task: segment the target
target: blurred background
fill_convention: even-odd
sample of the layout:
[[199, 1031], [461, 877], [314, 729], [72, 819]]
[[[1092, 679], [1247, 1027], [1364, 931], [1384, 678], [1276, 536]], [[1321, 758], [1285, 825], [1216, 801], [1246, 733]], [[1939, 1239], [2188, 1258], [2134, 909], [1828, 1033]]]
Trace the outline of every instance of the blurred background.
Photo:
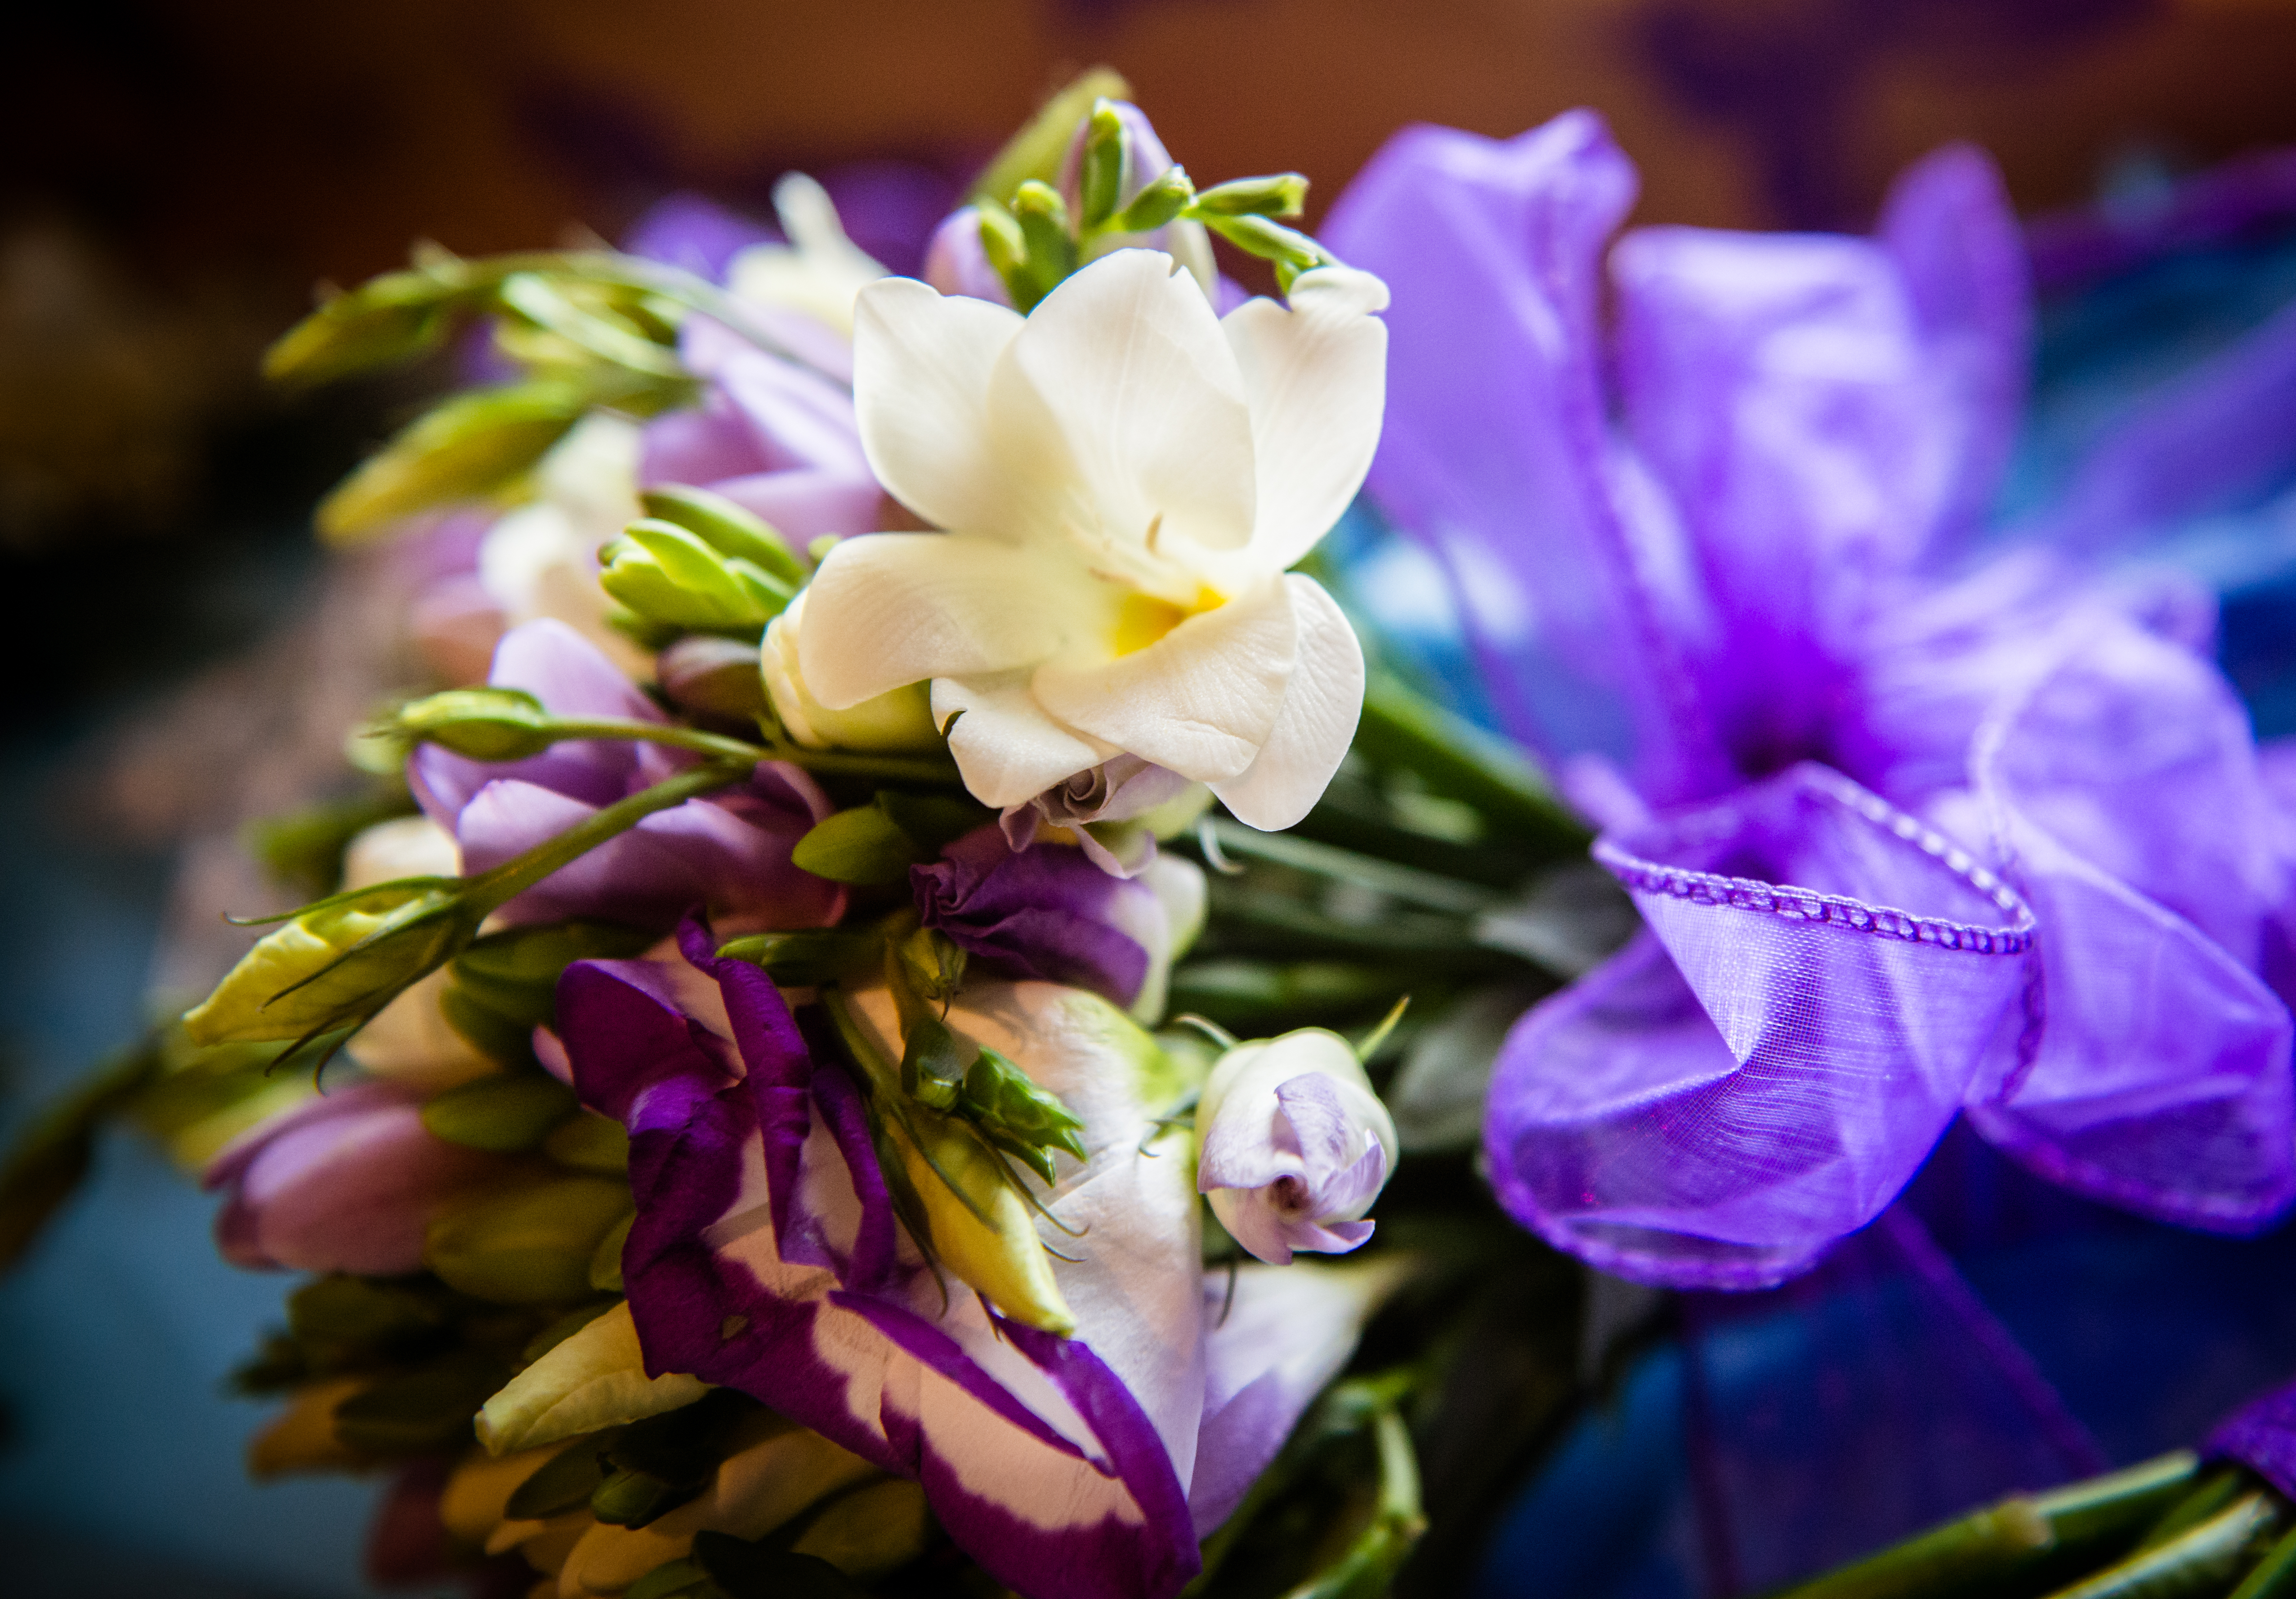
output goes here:
[[[1969, 138], [1990, 149], [2028, 212], [2155, 191], [2168, 176], [2296, 140], [2296, 5], [2279, 0], [405, 0], [393, 7], [83, 0], [17, 14], [0, 131], [0, 647], [16, 690], [0, 738], [0, 1133], [20, 1128], [29, 1105], [137, 1033], [152, 993], [195, 984], [228, 953], [214, 910], [256, 909], [271, 890], [237, 865], [237, 830], [325, 782], [344, 727], [399, 669], [390, 630], [328, 579], [308, 532], [312, 499], [386, 433], [437, 373], [299, 397], [266, 393], [255, 374], [261, 349], [331, 283], [390, 268], [422, 237], [469, 253], [620, 235], [657, 200], [683, 189], [764, 217], [773, 179], [800, 167], [870, 196], [887, 235], [859, 240], [897, 269], [975, 164], [1078, 67], [1105, 61], [1126, 74], [1178, 160], [1211, 178], [1293, 167], [1315, 180], [1311, 220], [1390, 132], [1417, 119], [1510, 135], [1576, 104], [1599, 107], [1644, 173], [1639, 220], [1744, 226], [1863, 227], [1892, 172], [1937, 144]], [[372, 1488], [354, 1482], [248, 1486], [237, 1455], [261, 1413], [223, 1391], [284, 1285], [224, 1268], [206, 1241], [209, 1202], [124, 1135], [100, 1152], [99, 1179], [0, 1293], [0, 1541], [20, 1593], [321, 1595], [364, 1593], [357, 1557]]]

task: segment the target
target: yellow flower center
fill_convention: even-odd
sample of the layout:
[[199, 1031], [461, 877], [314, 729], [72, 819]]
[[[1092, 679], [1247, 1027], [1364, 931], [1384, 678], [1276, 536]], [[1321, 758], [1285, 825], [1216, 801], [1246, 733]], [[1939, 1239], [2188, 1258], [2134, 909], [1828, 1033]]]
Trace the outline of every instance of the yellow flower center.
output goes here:
[[1217, 608], [1225, 603], [1225, 597], [1207, 585], [1201, 586], [1193, 604], [1185, 607], [1136, 590], [1128, 592], [1119, 601], [1110, 639], [1112, 653], [1120, 657], [1145, 648], [1160, 641], [1189, 617]]

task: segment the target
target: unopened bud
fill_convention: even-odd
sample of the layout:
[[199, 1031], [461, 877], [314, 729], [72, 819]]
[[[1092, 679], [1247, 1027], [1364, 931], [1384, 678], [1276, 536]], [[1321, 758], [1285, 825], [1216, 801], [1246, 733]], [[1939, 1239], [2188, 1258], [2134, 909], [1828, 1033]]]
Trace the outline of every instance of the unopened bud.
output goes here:
[[420, 1114], [425, 1128], [447, 1143], [496, 1152], [515, 1152], [533, 1148], [578, 1109], [573, 1091], [549, 1076], [530, 1072], [485, 1078], [436, 1095], [424, 1104]]
[[1079, 177], [1079, 221], [1086, 229], [1098, 228], [1114, 213], [1122, 197], [1126, 174], [1128, 146], [1124, 121], [1115, 103], [1105, 98], [1096, 101], [1086, 127]]
[[1202, 218], [1206, 226], [1246, 252], [1291, 268], [1295, 273], [1333, 264], [1334, 258], [1315, 239], [1262, 216], [1206, 214]]
[[541, 1304], [578, 1300], [590, 1293], [589, 1265], [600, 1242], [630, 1207], [628, 1185], [599, 1177], [562, 1177], [481, 1197], [454, 1208], [431, 1221], [425, 1236], [424, 1264], [449, 1285], [474, 1297], [503, 1304]]
[[678, 627], [755, 636], [788, 604], [792, 586], [742, 558], [724, 555], [697, 533], [670, 522], [649, 517], [628, 525], [623, 541], [611, 547], [600, 582], [607, 593], [646, 620]]
[[377, 728], [377, 734], [437, 743], [461, 756], [488, 762], [521, 760], [541, 753], [557, 741], [550, 727], [553, 718], [535, 695], [516, 689], [484, 687], [447, 691], [402, 706], [391, 722]]
[[808, 570], [777, 529], [735, 502], [704, 488], [682, 485], [666, 485], [645, 490], [640, 497], [648, 516], [687, 529], [726, 556], [745, 560], [793, 588], [804, 581]]
[[461, 262], [450, 257], [441, 263], [381, 275], [350, 291], [333, 294], [273, 345], [264, 357], [264, 374], [274, 381], [314, 384], [414, 358], [439, 346], [451, 324], [457, 302], [471, 293], [470, 275]]
[[184, 1021], [186, 1033], [196, 1045], [301, 1039], [363, 1021], [400, 991], [440, 965], [470, 941], [484, 912], [464, 903], [461, 879], [415, 878], [342, 894], [309, 907], [257, 944]]
[[1079, 258], [1067, 207], [1058, 191], [1045, 182], [1032, 180], [1021, 185], [1013, 199], [1012, 210], [1027, 245], [1028, 274], [1038, 300], [1075, 271]]
[[594, 396], [579, 383], [558, 380], [539, 380], [464, 393], [438, 406], [406, 429], [328, 496], [316, 512], [320, 530], [332, 540], [353, 539], [435, 505], [490, 495], [530, 469], [589, 411]]
[[485, 1402], [476, 1423], [480, 1440], [496, 1456], [656, 1415], [690, 1405], [709, 1390], [708, 1385], [687, 1374], [648, 1378], [631, 1314], [625, 1300], [551, 1349]]
[[1062, 1150], [1080, 1160], [1087, 1156], [1080, 1136], [1084, 1124], [1055, 1096], [1038, 1086], [1005, 1055], [986, 1047], [980, 1049], [964, 1077], [960, 1103], [962, 1109], [998, 1146], [1027, 1161], [1048, 1185], [1055, 1179], [1052, 1151]]
[[715, 635], [691, 635], [677, 641], [660, 652], [656, 664], [657, 678], [668, 697], [683, 709], [731, 720], [753, 721], [767, 706], [758, 645]]
[[1149, 183], [1117, 218], [1113, 230], [1127, 234], [1152, 233], [1170, 224], [1194, 196], [1194, 188], [1183, 168], [1176, 163]]
[[1201, 217], [1251, 215], [1277, 217], [1295, 217], [1302, 212], [1309, 180], [1296, 172], [1231, 180], [1198, 193], [1191, 207], [1192, 213]]
[[876, 952], [876, 940], [868, 934], [836, 930], [804, 930], [744, 936], [729, 941], [717, 952], [722, 957], [741, 959], [758, 964], [780, 987], [815, 987], [854, 973], [871, 962]]

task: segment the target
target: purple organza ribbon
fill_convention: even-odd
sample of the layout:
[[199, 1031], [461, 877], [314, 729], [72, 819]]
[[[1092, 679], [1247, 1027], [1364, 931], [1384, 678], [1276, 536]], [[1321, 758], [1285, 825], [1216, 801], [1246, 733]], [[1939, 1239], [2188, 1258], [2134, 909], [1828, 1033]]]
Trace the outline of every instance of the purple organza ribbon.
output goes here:
[[[2252, 1231], [2296, 1198], [2287, 1005], [2290, 824], [2266, 790], [2240, 703], [2210, 662], [2205, 599], [2057, 553], [2119, 549], [2296, 461], [2296, 408], [2266, 401], [2295, 390], [2296, 337], [2276, 324], [2111, 432], [2062, 501], [2035, 518], [2054, 545], [1964, 562], [2019, 424], [2030, 317], [2028, 263], [1996, 174], [1973, 150], [1940, 151], [1898, 181], [1874, 238], [1647, 228], [1609, 241], [1634, 201], [1636, 175], [1596, 118], [1580, 111], [1505, 143], [1428, 127], [1399, 134], [1343, 196], [1324, 232], [1339, 253], [1390, 283], [1389, 416], [1369, 488], [1447, 573], [1504, 719], [1612, 824], [1595, 854], [1628, 884], [1648, 925], [1617, 957], [1526, 1015], [1504, 1046], [1488, 1097], [1485, 1142], [1498, 1193], [1525, 1226], [1609, 1270], [1677, 1287], [1756, 1288], [1800, 1270], [1887, 1207], [1958, 1113], [2027, 1165], [2085, 1193], [2187, 1226]], [[1599, 324], [1605, 249], [1615, 326]]]

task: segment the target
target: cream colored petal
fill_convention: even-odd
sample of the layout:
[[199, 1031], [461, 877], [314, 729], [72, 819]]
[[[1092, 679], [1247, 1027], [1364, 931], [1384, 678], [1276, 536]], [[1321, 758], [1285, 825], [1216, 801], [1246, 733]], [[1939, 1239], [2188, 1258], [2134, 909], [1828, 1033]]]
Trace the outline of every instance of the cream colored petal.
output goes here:
[[687, 1374], [648, 1375], [627, 1301], [621, 1301], [549, 1350], [491, 1398], [481, 1409], [475, 1427], [480, 1442], [496, 1455], [529, 1448], [684, 1406], [707, 1392], [709, 1386]]
[[1049, 664], [1036, 672], [1031, 686], [1037, 701], [1061, 722], [1199, 782], [1240, 777], [1252, 764], [1275, 727], [1292, 671], [1297, 639], [1292, 603], [1283, 583], [1271, 582], [1218, 608], [1190, 617], [1155, 643], [1131, 653], [1088, 665]]
[[1093, 263], [1069, 278], [1035, 309], [1000, 361], [991, 386], [990, 414], [1006, 459], [1042, 478], [1057, 474], [1070, 490], [1061, 512], [1070, 530], [1100, 558], [1111, 553], [1135, 559], [1170, 544], [1218, 550], [1240, 548], [1250, 539], [1255, 493], [1250, 414], [1237, 364], [1210, 306], [1193, 280], [1162, 252], [1126, 249]]
[[1067, 646], [1071, 632], [1103, 609], [1090, 599], [1091, 580], [1054, 558], [979, 537], [886, 532], [844, 540], [832, 550], [806, 591], [804, 617], [797, 643], [797, 660], [805, 687], [824, 707], [840, 709], [919, 680], [1006, 671], [1041, 660]]
[[1037, 703], [1029, 691], [1026, 669], [987, 677], [937, 679], [931, 687], [934, 725], [949, 728], [948, 745], [971, 792], [984, 804], [999, 808], [1024, 802], [1055, 783], [1115, 754], [1114, 748], [1063, 726]]
[[926, 284], [905, 278], [884, 278], [862, 289], [855, 301], [855, 403], [864, 450], [876, 479], [898, 499], [930, 521], [955, 530], [995, 533], [1009, 525], [1008, 509], [1015, 496], [992, 447], [986, 411], [992, 372], [1023, 324], [1011, 308], [964, 296], [943, 297]]
[[1368, 274], [1336, 266], [1307, 273], [1294, 285], [1289, 308], [1257, 298], [1228, 314], [1222, 324], [1238, 361], [1250, 412], [1259, 495], [1250, 551], [1267, 570], [1282, 570], [1303, 557], [1334, 523], [1363, 484], [1380, 436], [1384, 398], [1386, 329], [1372, 314], [1388, 303], [1384, 285]]
[[1359, 643], [1334, 600], [1313, 579], [1294, 572], [1283, 579], [1297, 623], [1298, 645], [1293, 670], [1274, 728], [1253, 763], [1238, 777], [1211, 784], [1215, 792], [1239, 820], [1270, 832], [1290, 826], [1301, 819], [1320, 798], [1349, 748], [1361, 714], [1366, 674]]

